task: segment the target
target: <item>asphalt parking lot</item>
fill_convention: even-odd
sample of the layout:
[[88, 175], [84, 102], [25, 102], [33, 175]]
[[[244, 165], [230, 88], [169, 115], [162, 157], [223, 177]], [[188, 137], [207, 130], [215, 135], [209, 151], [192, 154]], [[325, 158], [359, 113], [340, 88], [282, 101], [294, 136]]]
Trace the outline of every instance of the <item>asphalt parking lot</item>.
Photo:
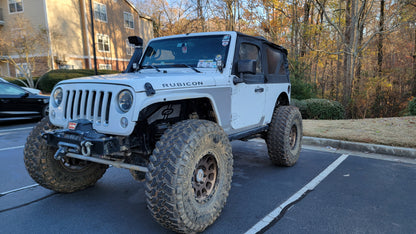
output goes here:
[[[209, 233], [255, 233], [259, 231], [263, 233], [416, 233], [416, 163], [411, 160], [402, 160], [389, 157], [379, 157], [369, 158], [346, 152], [330, 151], [304, 146], [298, 163], [292, 168], [275, 167], [269, 160], [264, 142], [256, 140], [247, 142], [233, 141], [234, 171], [232, 187], [225, 207], [219, 219], [204, 232]], [[26, 172], [23, 161], [23, 147], [26, 138], [35, 122], [30, 121], [0, 122], [0, 233], [170, 233], [152, 220], [146, 208], [143, 183], [135, 182], [127, 170], [110, 167], [104, 176], [94, 187], [72, 194], [59, 194], [36, 185]]]

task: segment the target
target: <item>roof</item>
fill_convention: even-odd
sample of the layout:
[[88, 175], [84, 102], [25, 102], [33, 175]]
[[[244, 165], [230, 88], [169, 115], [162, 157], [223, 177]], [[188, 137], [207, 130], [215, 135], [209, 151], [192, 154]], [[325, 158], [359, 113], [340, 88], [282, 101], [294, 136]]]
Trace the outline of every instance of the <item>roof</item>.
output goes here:
[[127, 0], [123, 0], [127, 3], [138, 13], [139, 17], [152, 21], [153, 21], [151, 17], [146, 15], [142, 15], [134, 5], [131, 1]]
[[196, 36], [211, 35], [226, 34], [230, 34], [237, 35], [237, 37], [245, 37], [250, 38], [254, 40], [260, 41], [265, 44], [276, 49], [281, 51], [287, 55], [288, 55], [288, 53], [287, 49], [282, 46], [276, 44], [267, 40], [266, 38], [257, 36], [251, 36], [240, 32], [234, 31], [217, 31], [213, 32], [204, 32], [190, 33], [174, 35], [166, 36], [152, 39], [152, 40], [156, 40], [163, 39], [179, 37], [188, 36]]
[[269, 41], [265, 38], [261, 36], [252, 36], [239, 32], [237, 32], [237, 35], [240, 36], [252, 38], [256, 40], [259, 40], [268, 45], [283, 52], [287, 55], [288, 55], [288, 53], [287, 49], [282, 46], [281, 46]]

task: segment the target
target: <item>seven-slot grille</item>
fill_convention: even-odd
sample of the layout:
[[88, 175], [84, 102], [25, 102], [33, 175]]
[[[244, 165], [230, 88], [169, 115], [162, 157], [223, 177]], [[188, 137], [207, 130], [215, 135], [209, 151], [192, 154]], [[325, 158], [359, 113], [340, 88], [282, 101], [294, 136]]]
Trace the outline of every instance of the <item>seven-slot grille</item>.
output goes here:
[[66, 90], [64, 97], [64, 118], [68, 120], [88, 119], [89, 120], [96, 124], [101, 124], [105, 125], [109, 123], [109, 114], [110, 110], [111, 102], [113, 95], [111, 91], [107, 91], [93, 90], [95, 91], [87, 90]]

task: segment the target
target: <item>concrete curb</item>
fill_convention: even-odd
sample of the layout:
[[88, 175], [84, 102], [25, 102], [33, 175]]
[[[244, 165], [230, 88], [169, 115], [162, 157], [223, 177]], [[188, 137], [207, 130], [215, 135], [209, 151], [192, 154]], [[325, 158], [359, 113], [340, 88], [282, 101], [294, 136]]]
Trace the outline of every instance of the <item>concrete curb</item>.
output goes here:
[[371, 153], [403, 157], [416, 159], [416, 149], [400, 147], [396, 147], [381, 145], [362, 143], [345, 141], [337, 140], [322, 138], [310, 137], [304, 136], [301, 144], [308, 145], [319, 146], [324, 147], [329, 146], [334, 148], [361, 152], [366, 153]]

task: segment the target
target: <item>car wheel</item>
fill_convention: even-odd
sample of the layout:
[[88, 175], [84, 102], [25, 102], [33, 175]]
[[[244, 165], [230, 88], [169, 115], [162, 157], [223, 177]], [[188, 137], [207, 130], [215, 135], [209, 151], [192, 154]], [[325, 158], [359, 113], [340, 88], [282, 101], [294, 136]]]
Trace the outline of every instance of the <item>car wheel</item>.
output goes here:
[[49, 116], [49, 104], [45, 105], [42, 109], [41, 116], [43, 118]]
[[56, 129], [56, 127], [50, 123], [49, 118], [47, 117], [41, 120], [33, 129], [27, 139], [24, 150], [24, 162], [29, 175], [39, 184], [44, 187], [58, 192], [69, 193], [84, 189], [93, 185], [102, 177], [108, 167], [107, 165], [99, 164], [67, 157], [63, 157], [61, 160], [57, 160], [53, 157], [58, 148], [47, 145], [46, 140], [42, 138], [41, 133], [50, 130]]
[[203, 120], [186, 120], [176, 124], [166, 131], [158, 143], [150, 159], [149, 170], [146, 174], [146, 192], [147, 206], [155, 220], [163, 226], [176, 232], [185, 233], [202, 232], [216, 220], [225, 204], [231, 185], [233, 162], [231, 145], [225, 132], [214, 122]]
[[301, 115], [297, 107], [291, 106], [281, 106], [275, 109], [268, 131], [266, 135], [266, 140], [268, 151], [269, 157], [274, 164], [280, 166], [293, 166], [297, 161], [299, 157], [301, 149], [302, 133], [302, 120]]

